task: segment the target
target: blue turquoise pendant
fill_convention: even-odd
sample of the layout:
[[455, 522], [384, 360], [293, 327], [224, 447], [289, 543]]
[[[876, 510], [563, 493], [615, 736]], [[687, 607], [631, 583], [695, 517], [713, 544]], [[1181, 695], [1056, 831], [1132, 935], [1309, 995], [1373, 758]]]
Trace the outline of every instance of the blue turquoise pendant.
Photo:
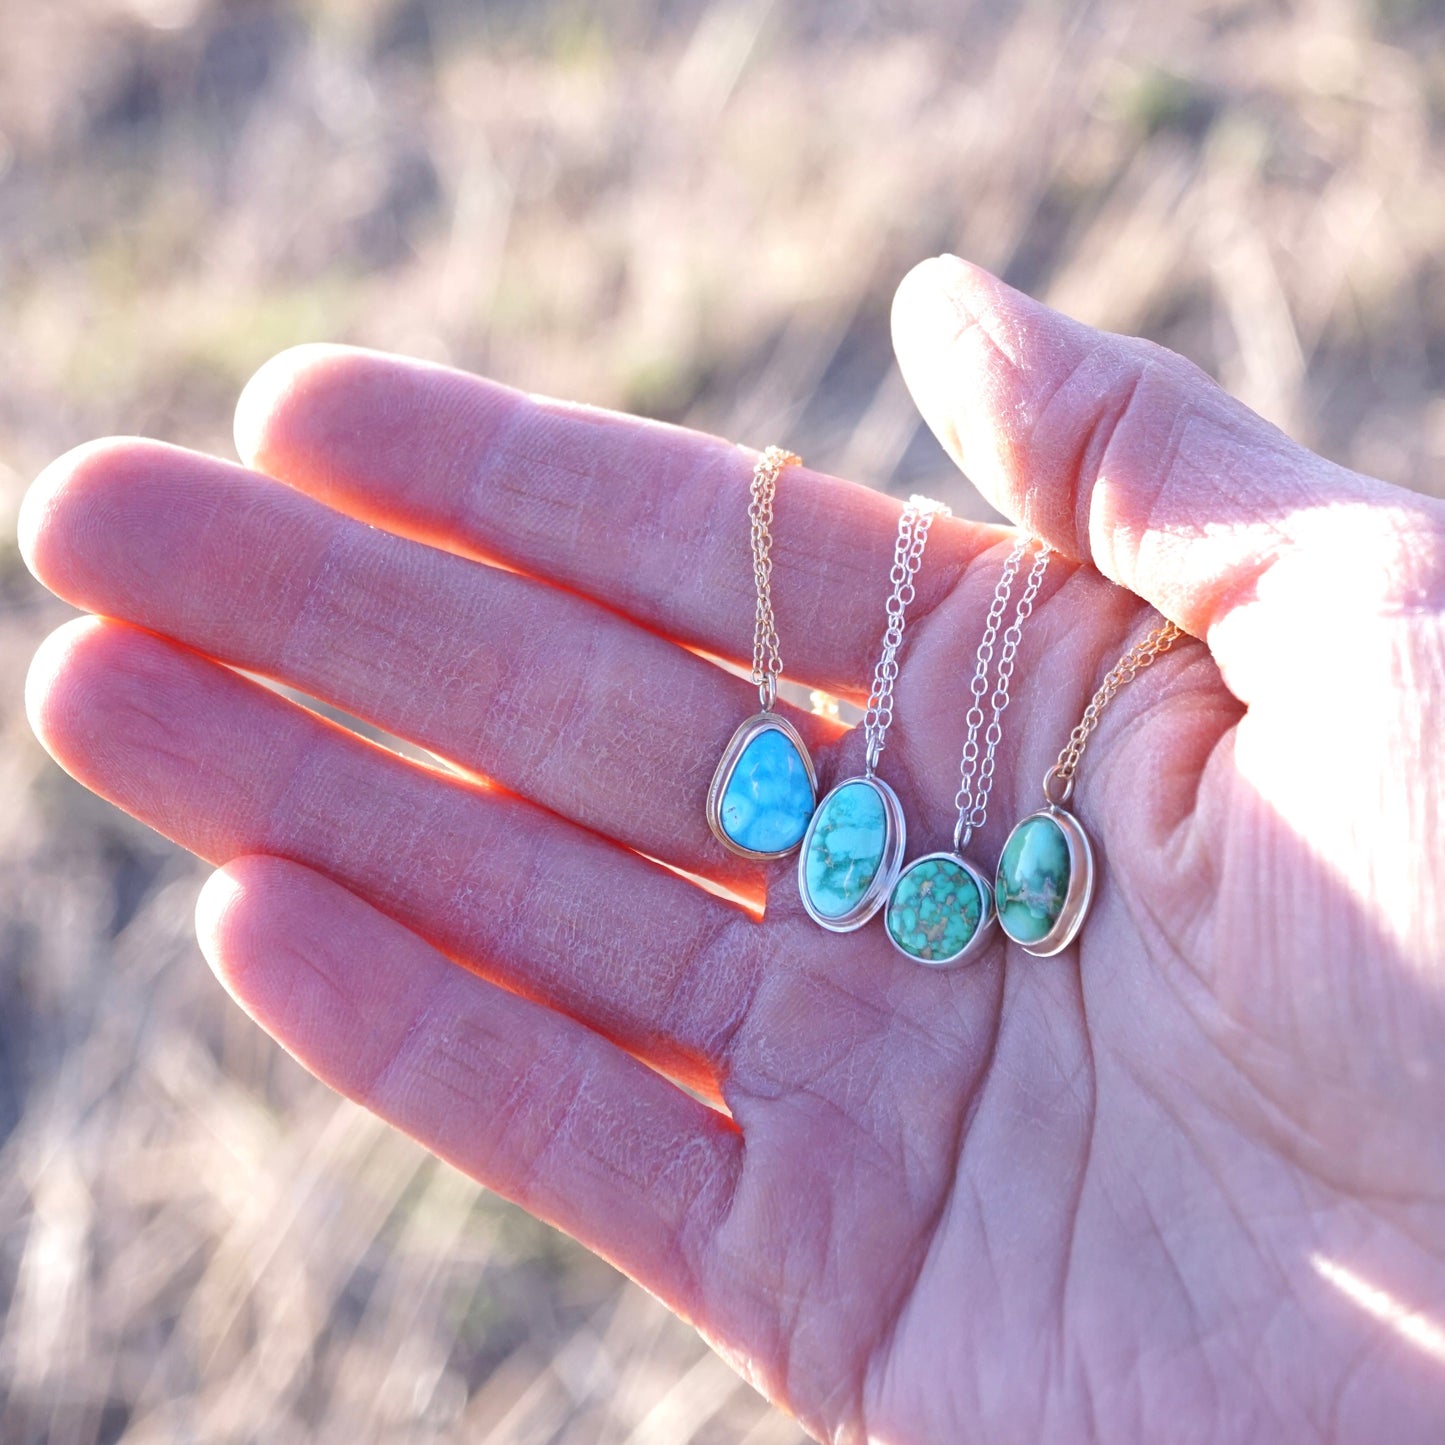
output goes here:
[[810, 755], [800, 735], [787, 721], [766, 709], [743, 723], [735, 732], [717, 765], [708, 793], [706, 813], [710, 830], [727, 849], [743, 857], [774, 860], [793, 851], [804, 837], [816, 803], [816, 777]]
[[800, 897], [809, 916], [824, 929], [840, 933], [853, 931], [864, 925], [884, 903], [899, 872], [905, 845], [905, 823], [901, 804], [892, 789], [876, 776], [866, 775], [846, 780], [831, 790], [814, 813], [803, 841], [798, 870]]

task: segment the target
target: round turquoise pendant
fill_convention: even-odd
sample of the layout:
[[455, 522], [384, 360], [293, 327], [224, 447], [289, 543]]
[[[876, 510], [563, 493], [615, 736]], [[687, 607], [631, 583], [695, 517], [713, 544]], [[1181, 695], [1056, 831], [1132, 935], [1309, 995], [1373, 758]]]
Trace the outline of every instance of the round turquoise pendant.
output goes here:
[[813, 816], [803, 840], [798, 872], [800, 895], [807, 913], [823, 928], [838, 933], [854, 931], [868, 921], [883, 904], [897, 876], [905, 844], [905, 825], [901, 804], [891, 788], [875, 776], [863, 776], [846, 780], [826, 795]]
[[1049, 957], [1067, 947], [1081, 928], [1092, 900], [1095, 871], [1092, 847], [1080, 823], [1064, 809], [1052, 805], [1023, 819], [1008, 836], [996, 871], [994, 899], [1000, 927], [1008, 937], [1035, 956]]
[[961, 856], [947, 852], [924, 855], [905, 866], [889, 893], [884, 922], [890, 941], [899, 952], [918, 963], [940, 969], [958, 966], [977, 954], [991, 930], [994, 919], [993, 888], [983, 875]]

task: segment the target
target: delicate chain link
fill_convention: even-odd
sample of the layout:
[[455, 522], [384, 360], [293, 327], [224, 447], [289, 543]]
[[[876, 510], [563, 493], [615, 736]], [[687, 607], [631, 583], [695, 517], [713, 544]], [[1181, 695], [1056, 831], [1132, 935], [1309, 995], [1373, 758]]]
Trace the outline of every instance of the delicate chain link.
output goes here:
[[[983, 826], [996, 767], [996, 751], [1002, 736], [1001, 717], [1009, 702], [1011, 680], [1024, 625], [1031, 613], [1052, 553], [1048, 545], [1043, 543], [1034, 561], [1011, 622], [1004, 634], [993, 691], [989, 701], [991, 716], [984, 730], [983, 699], [988, 690], [988, 675], [1003, 616], [1018, 570], [1030, 540], [1026, 534], [1018, 539], [1005, 562], [988, 612], [971, 685], [973, 700], [966, 717], [968, 730], [960, 766], [960, 785], [955, 801], [959, 813], [953, 837], [956, 853], [966, 848], [974, 831]], [[979, 734], [983, 728], [983, 751], [980, 755]]]
[[1174, 622], [1165, 621], [1129, 650], [1115, 665], [1094, 695], [1056, 762], [1045, 775], [1043, 789], [1046, 802], [1053, 806], [1065, 804], [1071, 795], [1076, 771], [1090, 736], [1097, 725], [1103, 710], [1118, 691], [1158, 657], [1168, 651], [1184, 633]]
[[886, 628], [863, 723], [866, 745], [866, 774], [872, 776], [886, 744], [886, 735], [893, 716], [893, 692], [898, 673], [897, 655], [903, 640], [906, 610], [915, 597], [914, 579], [920, 567], [930, 528], [935, 516], [949, 513], [945, 505], [924, 497], [912, 495], [900, 517], [893, 565], [890, 574], [892, 590], [887, 606]]
[[959, 825], [955, 832], [956, 844], [960, 849], [967, 843], [962, 831], [977, 826], [970, 821], [978, 806], [974, 787], [980, 755], [979, 735], [984, 726], [983, 702], [988, 690], [988, 675], [999, 628], [1011, 589], [1028, 540], [1027, 535], [1021, 535], [1005, 562], [992, 599], [977, 652], [975, 669], [970, 686], [972, 701], [966, 716], [967, 733], [960, 764], [960, 785], [954, 802], [959, 814]]
[[779, 641], [771, 598], [771, 531], [777, 479], [785, 467], [801, 464], [799, 457], [777, 446], [769, 446], [757, 461], [752, 479], [749, 512], [754, 579], [757, 597], [753, 657], [752, 680], [759, 689], [763, 711], [770, 711], [776, 699], [776, 688], [782, 669]]

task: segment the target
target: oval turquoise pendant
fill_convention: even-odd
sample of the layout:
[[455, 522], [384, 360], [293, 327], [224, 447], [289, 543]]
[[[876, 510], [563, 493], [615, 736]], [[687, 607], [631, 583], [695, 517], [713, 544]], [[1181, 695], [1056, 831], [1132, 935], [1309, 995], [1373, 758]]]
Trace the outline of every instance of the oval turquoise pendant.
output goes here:
[[990, 932], [994, 916], [993, 889], [984, 876], [961, 856], [944, 852], [925, 855], [906, 865], [891, 889], [884, 918], [886, 930], [894, 948], [912, 960], [938, 969], [960, 965], [979, 951]]
[[766, 710], [747, 720], [735, 731], [714, 772], [707, 799], [707, 820], [713, 834], [730, 850], [742, 856], [761, 859], [780, 858], [796, 848], [804, 835], [816, 803], [816, 777], [804, 740], [786, 720]]
[[1046, 957], [1058, 953], [1072, 941], [1083, 923], [1092, 900], [1095, 868], [1091, 844], [1080, 823], [1064, 809], [1052, 806], [1024, 818], [1008, 835], [996, 872], [994, 898], [999, 924], [1008, 937], [1035, 956]]
[[804, 836], [798, 871], [800, 894], [806, 911], [820, 926], [834, 932], [850, 932], [864, 925], [883, 904], [898, 873], [905, 844], [905, 825], [901, 804], [891, 788], [875, 776], [848, 779], [833, 789], [816, 810]]

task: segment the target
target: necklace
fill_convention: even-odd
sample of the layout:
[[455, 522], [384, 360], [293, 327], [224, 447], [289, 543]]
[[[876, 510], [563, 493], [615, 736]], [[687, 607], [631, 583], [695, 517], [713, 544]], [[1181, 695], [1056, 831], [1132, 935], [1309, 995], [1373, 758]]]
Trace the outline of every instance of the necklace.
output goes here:
[[782, 664], [771, 595], [771, 531], [777, 478], [786, 467], [800, 464], [800, 457], [772, 445], [760, 456], [753, 473], [749, 513], [753, 570], [757, 596], [751, 681], [759, 688], [761, 710], [738, 726], [716, 766], [707, 796], [706, 815], [711, 831], [725, 847], [742, 856], [760, 859], [780, 858], [799, 846], [816, 803], [816, 774], [805, 743], [792, 725], [773, 711]]
[[1184, 634], [1173, 622], [1164, 622], [1123, 655], [1095, 693], [1061, 753], [1043, 779], [1044, 808], [1020, 821], [1007, 838], [996, 872], [995, 902], [1002, 931], [1029, 953], [1044, 958], [1058, 953], [1076, 937], [1086, 918], [1092, 900], [1096, 865], [1090, 840], [1078, 820], [1064, 806], [1072, 795], [1077, 767], [1104, 708], [1120, 689], [1171, 647]]
[[806, 912], [823, 928], [838, 933], [854, 931], [868, 921], [884, 902], [897, 875], [905, 845], [906, 829], [901, 804], [891, 787], [875, 775], [893, 716], [893, 692], [898, 673], [897, 656], [903, 641], [906, 609], [916, 596], [914, 584], [934, 517], [948, 510], [940, 504], [914, 495], [900, 516], [884, 635], [863, 725], [866, 746], [864, 774], [841, 782], [830, 791], [816, 810], [804, 836], [798, 867], [799, 889]]
[[996, 752], [1002, 734], [1000, 717], [1009, 703], [1010, 685], [1023, 628], [1031, 613], [1052, 552], [1043, 544], [1032, 565], [1011, 622], [1005, 632], [990, 704], [991, 716], [984, 730], [984, 699], [1000, 625], [1030, 538], [1020, 536], [1005, 562], [986, 619], [971, 685], [973, 700], [966, 717], [967, 733], [960, 765], [960, 784], [955, 801], [957, 813], [952, 850], [925, 854], [904, 868], [889, 894], [884, 924], [894, 948], [914, 961], [936, 968], [955, 967], [979, 952], [994, 924], [993, 888], [985, 875], [963, 855], [974, 833], [984, 825], [995, 772]]

